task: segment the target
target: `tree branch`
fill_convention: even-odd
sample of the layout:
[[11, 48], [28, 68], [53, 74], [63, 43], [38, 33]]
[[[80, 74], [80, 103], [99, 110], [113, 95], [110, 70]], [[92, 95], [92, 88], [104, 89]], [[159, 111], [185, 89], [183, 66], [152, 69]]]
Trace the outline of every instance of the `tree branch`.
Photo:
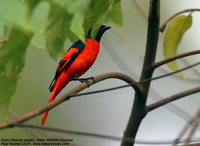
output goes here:
[[164, 32], [165, 29], [169, 21], [170, 21], [176, 17], [177, 16], [184, 13], [197, 11], [200, 12], [200, 9], [198, 8], [192, 8], [190, 9], [186, 9], [182, 11], [176, 13], [170, 17], [162, 24], [160, 28], [160, 32]]
[[[107, 139], [116, 141], [120, 141], [123, 139], [120, 137], [107, 135], [99, 134], [84, 132], [77, 131], [67, 130], [55, 128], [48, 127], [44, 127], [36, 125], [30, 124], [18, 123], [14, 125], [15, 127], [26, 128], [35, 129], [47, 131], [53, 132], [57, 132], [66, 134], [75, 135], [82, 136], [95, 137], [93, 138]], [[133, 142], [133, 139], [131, 138], [124, 138], [124, 140], [129, 142]], [[142, 141], [141, 142], [142, 144]]]
[[154, 69], [159, 67], [163, 65], [176, 60], [182, 58], [193, 55], [200, 54], [200, 50], [193, 50], [195, 51], [190, 51], [185, 53], [179, 54], [173, 57], [165, 59], [156, 63], [154, 63], [153, 67], [152, 65], [153, 69]]
[[[159, 34], [160, 11], [160, 0], [151, 0], [150, 3], [149, 8], [148, 25], [147, 38], [145, 54], [142, 71], [140, 79], [140, 81], [143, 81], [147, 79], [151, 79], [153, 74], [153, 69], [151, 68], [155, 61], [156, 54], [157, 50], [157, 46]], [[124, 132], [123, 138], [124, 137], [130, 137], [135, 139], [138, 129], [142, 121], [146, 114], [146, 103], [150, 86], [151, 81], [147, 81], [149, 82], [141, 82], [140, 85], [141, 86], [143, 95], [142, 98], [138, 96], [138, 94], [135, 95], [135, 97], [132, 109], [127, 126]], [[135, 143], [133, 143], [122, 141], [121, 146], [131, 146]]]
[[[189, 130], [190, 127], [192, 127], [192, 128], [188, 136], [187, 138], [186, 136], [185, 145], [189, 146], [189, 142], [188, 144], [189, 141], [193, 143], [191, 137], [192, 139], [192, 137], [196, 129], [199, 124], [200, 116], [200, 108], [195, 115], [193, 115], [195, 116], [191, 118], [190, 121], [188, 121], [186, 125], [182, 128], [176, 139], [174, 141], [172, 146], [177, 146], [177, 145], [181, 140], [182, 139], [184, 138], [184, 135], [186, 135], [188, 130]], [[192, 135], [190, 135], [191, 133]]]
[[[81, 91], [92, 85], [104, 80], [112, 78], [116, 78], [124, 81], [132, 85], [132, 88], [134, 88], [136, 93], [136, 94], [141, 95], [141, 90], [139, 86], [135, 80], [128, 76], [122, 73], [116, 72], [109, 72], [107, 73], [101, 74], [94, 77], [94, 81], [91, 79], [86, 82], [84, 82], [78, 85], [69, 91], [64, 95], [59, 98], [57, 98], [52, 102], [33, 111], [29, 113], [28, 113], [22, 117], [12, 121], [5, 123], [0, 124], [0, 130], [11, 127], [15, 126], [16, 124], [25, 122], [40, 115], [41, 114], [46, 111], [48, 111], [52, 109], [65, 101], [70, 99], [70, 98], [78, 96], [76, 94]], [[82, 95], [84, 95], [83, 93]], [[81, 96], [80, 94], [79, 96]]]
[[[155, 77], [151, 79], [148, 80], [154, 81], [152, 80], [157, 80], [165, 77], [170, 76], [177, 73], [187, 70], [194, 67], [198, 65], [200, 65], [200, 61], [196, 63], [195, 63], [180, 69], [166, 74]], [[144, 80], [144, 81], [141, 82], [148, 82]]]
[[[127, 138], [129, 137], [124, 138], [116, 136], [112, 136], [108, 135], [100, 134], [85, 132], [75, 131], [62, 129], [47, 127], [46, 126], [44, 127], [36, 125], [31, 124], [19, 123], [14, 126], [16, 127], [22, 128], [35, 129], [45, 131], [49, 131], [51, 132], [67, 134], [81, 136], [85, 136], [97, 138], [102, 139], [106, 139], [116, 141], [121, 141], [123, 139], [125, 141], [130, 142], [134, 142], [134, 139], [132, 138]], [[135, 142], [136, 144], [149, 145], [170, 145], [174, 142], [173, 141], [172, 139], [160, 140], [152, 140], [140, 139], [136, 139]], [[178, 144], [183, 143], [188, 139], [183, 139], [179, 141], [178, 140]], [[196, 138], [191, 141], [191, 142], [195, 142], [199, 141], [199, 137]]]
[[174, 95], [168, 97], [154, 103], [148, 106], [147, 107], [147, 112], [149, 112], [158, 108], [173, 101], [180, 99], [186, 96], [194, 94], [200, 92], [200, 86], [198, 87], [197, 87], [184, 91]]

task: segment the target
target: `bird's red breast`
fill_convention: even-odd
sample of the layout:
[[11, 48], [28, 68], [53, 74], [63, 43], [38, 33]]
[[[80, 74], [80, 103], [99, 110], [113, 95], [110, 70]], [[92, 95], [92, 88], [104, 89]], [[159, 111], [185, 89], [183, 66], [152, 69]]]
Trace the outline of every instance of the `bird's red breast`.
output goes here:
[[100, 43], [95, 40], [89, 39], [90, 38], [86, 39], [86, 45], [82, 51], [81, 51], [76, 60], [72, 63], [67, 72], [70, 72], [70, 74], [75, 74], [77, 78], [78, 77], [85, 73], [92, 65], [96, 59], [97, 56], [99, 52]]

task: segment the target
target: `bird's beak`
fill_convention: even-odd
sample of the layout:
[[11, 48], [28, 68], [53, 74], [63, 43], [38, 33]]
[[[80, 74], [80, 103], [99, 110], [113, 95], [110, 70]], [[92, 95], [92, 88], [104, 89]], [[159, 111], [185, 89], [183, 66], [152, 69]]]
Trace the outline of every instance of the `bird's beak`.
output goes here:
[[104, 26], [104, 30], [107, 30], [111, 28], [111, 26]]

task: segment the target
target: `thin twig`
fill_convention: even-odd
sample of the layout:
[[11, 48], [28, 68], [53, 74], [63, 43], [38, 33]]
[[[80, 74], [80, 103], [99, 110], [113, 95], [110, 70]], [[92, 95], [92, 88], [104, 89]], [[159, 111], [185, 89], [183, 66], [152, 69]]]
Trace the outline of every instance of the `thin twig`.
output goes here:
[[41, 114], [46, 111], [48, 111], [57, 106], [65, 101], [70, 99], [71, 97], [75, 97], [77, 93], [87, 88], [87, 87], [97, 83], [106, 79], [115, 78], [122, 80], [128, 83], [128, 84], [132, 84], [132, 86], [135, 90], [135, 92], [138, 92], [138, 96], [141, 96], [141, 91], [140, 87], [136, 84], [135, 80], [128, 76], [124, 74], [117, 72], [109, 72], [107, 73], [101, 74], [94, 77], [94, 80], [92, 80], [92, 79], [78, 85], [69, 91], [64, 95], [59, 98], [56, 99], [52, 102], [27, 114], [22, 117], [15, 120], [11, 121], [7, 123], [0, 124], [0, 130], [10, 127], [12, 127], [18, 123], [22, 123], [31, 119]]
[[[120, 141], [123, 139], [120, 137], [107, 135], [99, 134], [84, 132], [77, 131], [67, 130], [54, 128], [48, 127], [42, 127], [40, 126], [21, 123], [18, 123], [14, 125], [15, 127], [28, 128], [42, 130], [54, 132], [65, 133], [65, 134], [78, 135], [93, 137], [104, 139], [111, 139], [116, 141]], [[129, 142], [133, 142], [133, 139], [131, 138], [124, 138], [124, 140]]]
[[189, 9], [186, 9], [182, 11], [176, 13], [170, 17], [161, 25], [160, 30], [162, 32], [163, 32], [165, 28], [169, 21], [170, 21], [176, 17], [177, 16], [184, 13], [191, 12], [196, 12], [194, 11], [199, 12], [200, 12], [200, 9], [198, 8], [193, 8]]
[[196, 113], [194, 117], [192, 117], [188, 123], [183, 127], [176, 138], [173, 143], [173, 146], [176, 146], [181, 140], [188, 130], [191, 125], [193, 127], [189, 134], [187, 139], [185, 140], [185, 144], [186, 144], [190, 145], [188, 144], [189, 140], [190, 142], [194, 142], [191, 140], [191, 138], [194, 133], [194, 130], [198, 127], [196, 127], [198, 123], [199, 125], [200, 115], [200, 108], [197, 113]]
[[177, 70], [173, 72], [171, 72], [167, 74], [162, 75], [157, 77], [152, 78], [151, 80], [155, 80], [169, 76], [170, 76], [177, 73], [187, 70], [198, 65], [200, 65], [200, 61], [198, 62], [193, 64], [185, 67], [181, 69]]
[[173, 141], [173, 145], [171, 146], [176, 146], [178, 143], [179, 145], [179, 143], [181, 139], [184, 135], [191, 125], [193, 125], [193, 120], [191, 119], [183, 129], [182, 128], [178, 135], [176, 139]]
[[158, 108], [173, 101], [177, 100], [183, 97], [194, 94], [200, 92], [200, 86], [198, 87], [197, 87], [184, 91], [181, 92], [171, 96], [167, 97], [163, 99], [161, 99], [161, 100], [149, 105], [148, 107], [147, 105], [147, 111], [149, 112]]
[[153, 65], [153, 69], [157, 68], [163, 65], [176, 60], [182, 58], [193, 55], [200, 54], [200, 50], [193, 50], [195, 51], [190, 51], [185, 53], [179, 54], [173, 57], [165, 59], [161, 61], [157, 62]]
[[[200, 78], [193, 78], [189, 76], [188, 78], [187, 76], [187, 79], [193, 82], [198, 82], [199, 83], [200, 82]], [[193, 73], [197, 75], [195, 76], [200, 76], [200, 70], [199, 70], [196, 68], [192, 68]], [[184, 58], [182, 59], [183, 63], [183, 64], [188, 65], [190, 64], [189, 61]], [[199, 56], [200, 58], [200, 53]]]
[[185, 145], [187, 145], [191, 143], [192, 139], [192, 137], [193, 137], [196, 130], [199, 124], [198, 122], [195, 122], [192, 128], [189, 133], [187, 138], [185, 142]]
[[192, 137], [193, 137], [196, 131], [198, 126], [199, 126], [200, 120], [200, 108], [197, 113], [194, 117], [193, 119], [194, 123], [194, 124], [189, 134], [185, 144], [187, 145], [192, 141]]
[[200, 145], [199, 141], [196, 142], [191, 144], [185, 145], [186, 144], [182, 145], [177, 145], [180, 146], [200, 146]]
[[[86, 136], [98, 138], [103, 139], [109, 139], [115, 141], [121, 141], [123, 139], [122, 137], [106, 135], [102, 134], [98, 134], [92, 133], [84, 132], [69, 130], [55, 128], [47, 127], [42, 127], [37, 125], [21, 123], [17, 123], [19, 124], [14, 125], [15, 127], [24, 128], [36, 129], [38, 130], [54, 132], [64, 133], [65, 134]], [[157, 141], [151, 140], [138, 139], [134, 142], [138, 144], [149, 145], [161, 145], [172, 144], [173, 142], [174, 141], [169, 139], [167, 140], [155, 140]], [[132, 138], [125, 137], [124, 140], [125, 141], [129, 142], [133, 142], [134, 139]], [[196, 138], [191, 142], [195, 142], [200, 140], [200, 138]], [[182, 139], [184, 140], [179, 141], [179, 143], [182, 143], [186, 141], [186, 139]]]

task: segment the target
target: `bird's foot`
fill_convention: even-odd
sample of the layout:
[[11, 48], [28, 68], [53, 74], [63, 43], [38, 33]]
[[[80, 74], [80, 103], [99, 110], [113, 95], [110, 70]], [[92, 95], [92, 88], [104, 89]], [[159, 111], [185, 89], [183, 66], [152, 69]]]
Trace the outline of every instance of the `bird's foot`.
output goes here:
[[89, 79], [93, 80], [94, 83], [95, 81], [93, 75], [92, 77], [82, 78], [80, 78], [76, 77], [73, 73], [72, 76], [71, 76], [73, 80], [78, 81], [82, 83], [85, 82], [89, 88], [90, 85], [88, 80], [91, 80]]

